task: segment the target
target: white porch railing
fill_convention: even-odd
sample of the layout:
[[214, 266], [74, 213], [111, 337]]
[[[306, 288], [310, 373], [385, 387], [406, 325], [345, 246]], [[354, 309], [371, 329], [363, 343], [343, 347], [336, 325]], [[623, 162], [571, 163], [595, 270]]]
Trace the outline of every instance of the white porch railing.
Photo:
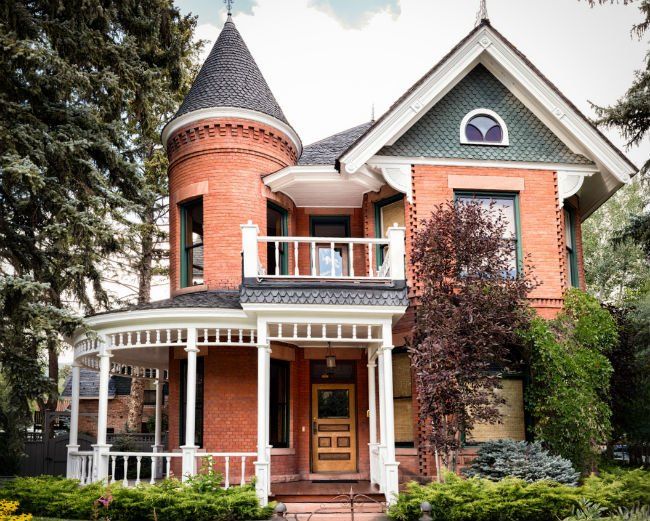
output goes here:
[[[109, 475], [109, 484], [120, 482], [126, 487], [139, 485], [143, 482], [142, 475], [143, 462], [149, 460], [150, 466], [148, 482], [153, 485], [157, 479], [172, 477], [171, 464], [173, 458], [182, 459], [182, 452], [136, 452], [112, 451], [108, 453], [110, 474]], [[210, 453], [197, 453], [195, 469], [204, 470], [202, 463], [206, 457], [211, 457], [211, 470], [222, 473], [224, 479], [223, 488], [227, 489], [235, 484], [242, 486], [246, 485], [248, 463], [255, 460], [257, 453], [253, 452], [214, 452]], [[69, 454], [73, 459], [73, 478], [79, 480], [82, 485], [89, 484], [97, 480], [94, 463], [95, 455], [93, 451], [80, 451]], [[135, 478], [129, 478], [129, 471], [135, 469]], [[118, 465], [123, 466], [118, 473]]]
[[[284, 279], [359, 280], [405, 280], [405, 229], [400, 227], [391, 227], [388, 231], [388, 238], [357, 238], [274, 236], [259, 236], [259, 228], [250, 222], [241, 226], [242, 230], [244, 265], [244, 277], [249, 278]], [[261, 244], [263, 255], [267, 254], [274, 267], [272, 272], [268, 273], [259, 257]], [[382, 266], [377, 267], [377, 255], [383, 255]], [[270, 243], [271, 249], [266, 248]]]

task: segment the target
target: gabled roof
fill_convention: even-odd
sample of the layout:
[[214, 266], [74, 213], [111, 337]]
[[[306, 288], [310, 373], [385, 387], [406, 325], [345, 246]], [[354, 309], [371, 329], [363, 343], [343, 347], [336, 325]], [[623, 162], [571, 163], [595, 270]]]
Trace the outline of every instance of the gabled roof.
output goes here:
[[589, 119], [576, 108], [516, 47], [485, 20], [462, 40], [439, 62], [398, 99], [388, 111], [338, 157], [337, 168], [353, 174], [385, 146], [393, 144], [459, 82], [470, 71], [479, 63], [485, 66], [503, 82], [562, 140], [576, 153], [584, 155], [595, 162], [599, 174], [584, 184], [590, 191], [587, 204], [587, 214], [601, 204], [637, 172], [638, 168], [597, 129]]
[[242, 37], [229, 15], [227, 20], [209, 55], [200, 70], [188, 94], [174, 118], [201, 109], [221, 107], [233, 107], [251, 110], [271, 116], [287, 124], [287, 120]]
[[304, 147], [303, 152], [298, 162], [298, 165], [333, 165], [341, 153], [343, 152], [372, 126], [374, 122], [367, 122], [330, 136]]

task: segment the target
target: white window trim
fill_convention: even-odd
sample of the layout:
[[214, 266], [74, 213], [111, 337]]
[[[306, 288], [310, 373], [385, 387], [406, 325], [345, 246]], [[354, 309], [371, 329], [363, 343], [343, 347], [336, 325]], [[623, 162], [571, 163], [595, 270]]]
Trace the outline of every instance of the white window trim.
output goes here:
[[[460, 143], [463, 144], [487, 146], [509, 146], [509, 136], [507, 127], [504, 120], [495, 112], [491, 110], [483, 108], [479, 108], [474, 110], [473, 110], [466, 114], [461, 123], [460, 130]], [[501, 126], [502, 132], [502, 141], [498, 143], [490, 142], [477, 142], [468, 140], [465, 134], [465, 128], [470, 120], [477, 115], [485, 115], [494, 119]]]

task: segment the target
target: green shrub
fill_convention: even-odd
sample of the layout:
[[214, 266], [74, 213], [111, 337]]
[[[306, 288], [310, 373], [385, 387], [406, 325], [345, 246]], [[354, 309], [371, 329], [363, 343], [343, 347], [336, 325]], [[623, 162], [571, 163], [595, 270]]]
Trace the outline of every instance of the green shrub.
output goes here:
[[636, 470], [626, 472], [608, 473], [599, 477], [593, 476], [586, 479], [584, 485], [577, 487], [546, 481], [528, 482], [515, 478], [507, 478], [497, 482], [480, 478], [464, 479], [452, 474], [446, 475], [445, 482], [422, 485], [414, 483], [409, 484], [406, 491], [398, 495], [398, 502], [389, 509], [389, 518], [399, 521], [417, 521], [421, 515], [420, 504], [426, 500], [432, 507], [432, 516], [435, 521], [552, 521], [569, 517], [583, 500], [599, 504], [608, 511], [613, 511], [620, 507], [627, 508], [650, 503], [650, 472]]
[[484, 443], [480, 446], [477, 456], [469, 467], [463, 472], [469, 477], [481, 477], [497, 481], [507, 477], [515, 477], [530, 482], [545, 480], [550, 480], [565, 484], [573, 485], [577, 484], [579, 474], [574, 469], [570, 461], [559, 456], [550, 455], [540, 444], [503, 439]]
[[579, 506], [575, 508], [573, 514], [562, 521], [593, 521], [598, 520], [621, 521], [650, 521], [650, 508], [648, 505], [638, 506], [631, 509], [622, 508], [618, 508], [615, 512], [608, 514], [606, 509], [599, 505], [591, 502], [583, 501]]
[[253, 487], [233, 487], [227, 490], [218, 489], [207, 492], [199, 492], [194, 487], [185, 485], [176, 480], [165, 480], [155, 485], [142, 485], [132, 488], [125, 488], [118, 484], [103, 486], [99, 484], [79, 486], [77, 481], [51, 477], [19, 478], [6, 484], [0, 491], [0, 498], [20, 501], [21, 511], [29, 512], [37, 516], [73, 519], [89, 519], [93, 517], [94, 505], [99, 496], [112, 497], [105, 514], [113, 521], [236, 521], [266, 519], [270, 517], [272, 508], [260, 506]]

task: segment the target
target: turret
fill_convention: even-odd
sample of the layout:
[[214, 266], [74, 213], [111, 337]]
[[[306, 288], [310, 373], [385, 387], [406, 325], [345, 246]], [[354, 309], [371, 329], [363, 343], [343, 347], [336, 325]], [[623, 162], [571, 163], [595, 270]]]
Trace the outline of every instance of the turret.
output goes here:
[[162, 138], [169, 160], [170, 220], [170, 283], [172, 295], [204, 289], [236, 289], [241, 282], [242, 263], [240, 225], [251, 220], [262, 228], [266, 226], [266, 201], [261, 180], [263, 176], [295, 164], [301, 152], [301, 142], [296, 132], [292, 129], [234, 23], [230, 15], [181, 107], [163, 131]]

